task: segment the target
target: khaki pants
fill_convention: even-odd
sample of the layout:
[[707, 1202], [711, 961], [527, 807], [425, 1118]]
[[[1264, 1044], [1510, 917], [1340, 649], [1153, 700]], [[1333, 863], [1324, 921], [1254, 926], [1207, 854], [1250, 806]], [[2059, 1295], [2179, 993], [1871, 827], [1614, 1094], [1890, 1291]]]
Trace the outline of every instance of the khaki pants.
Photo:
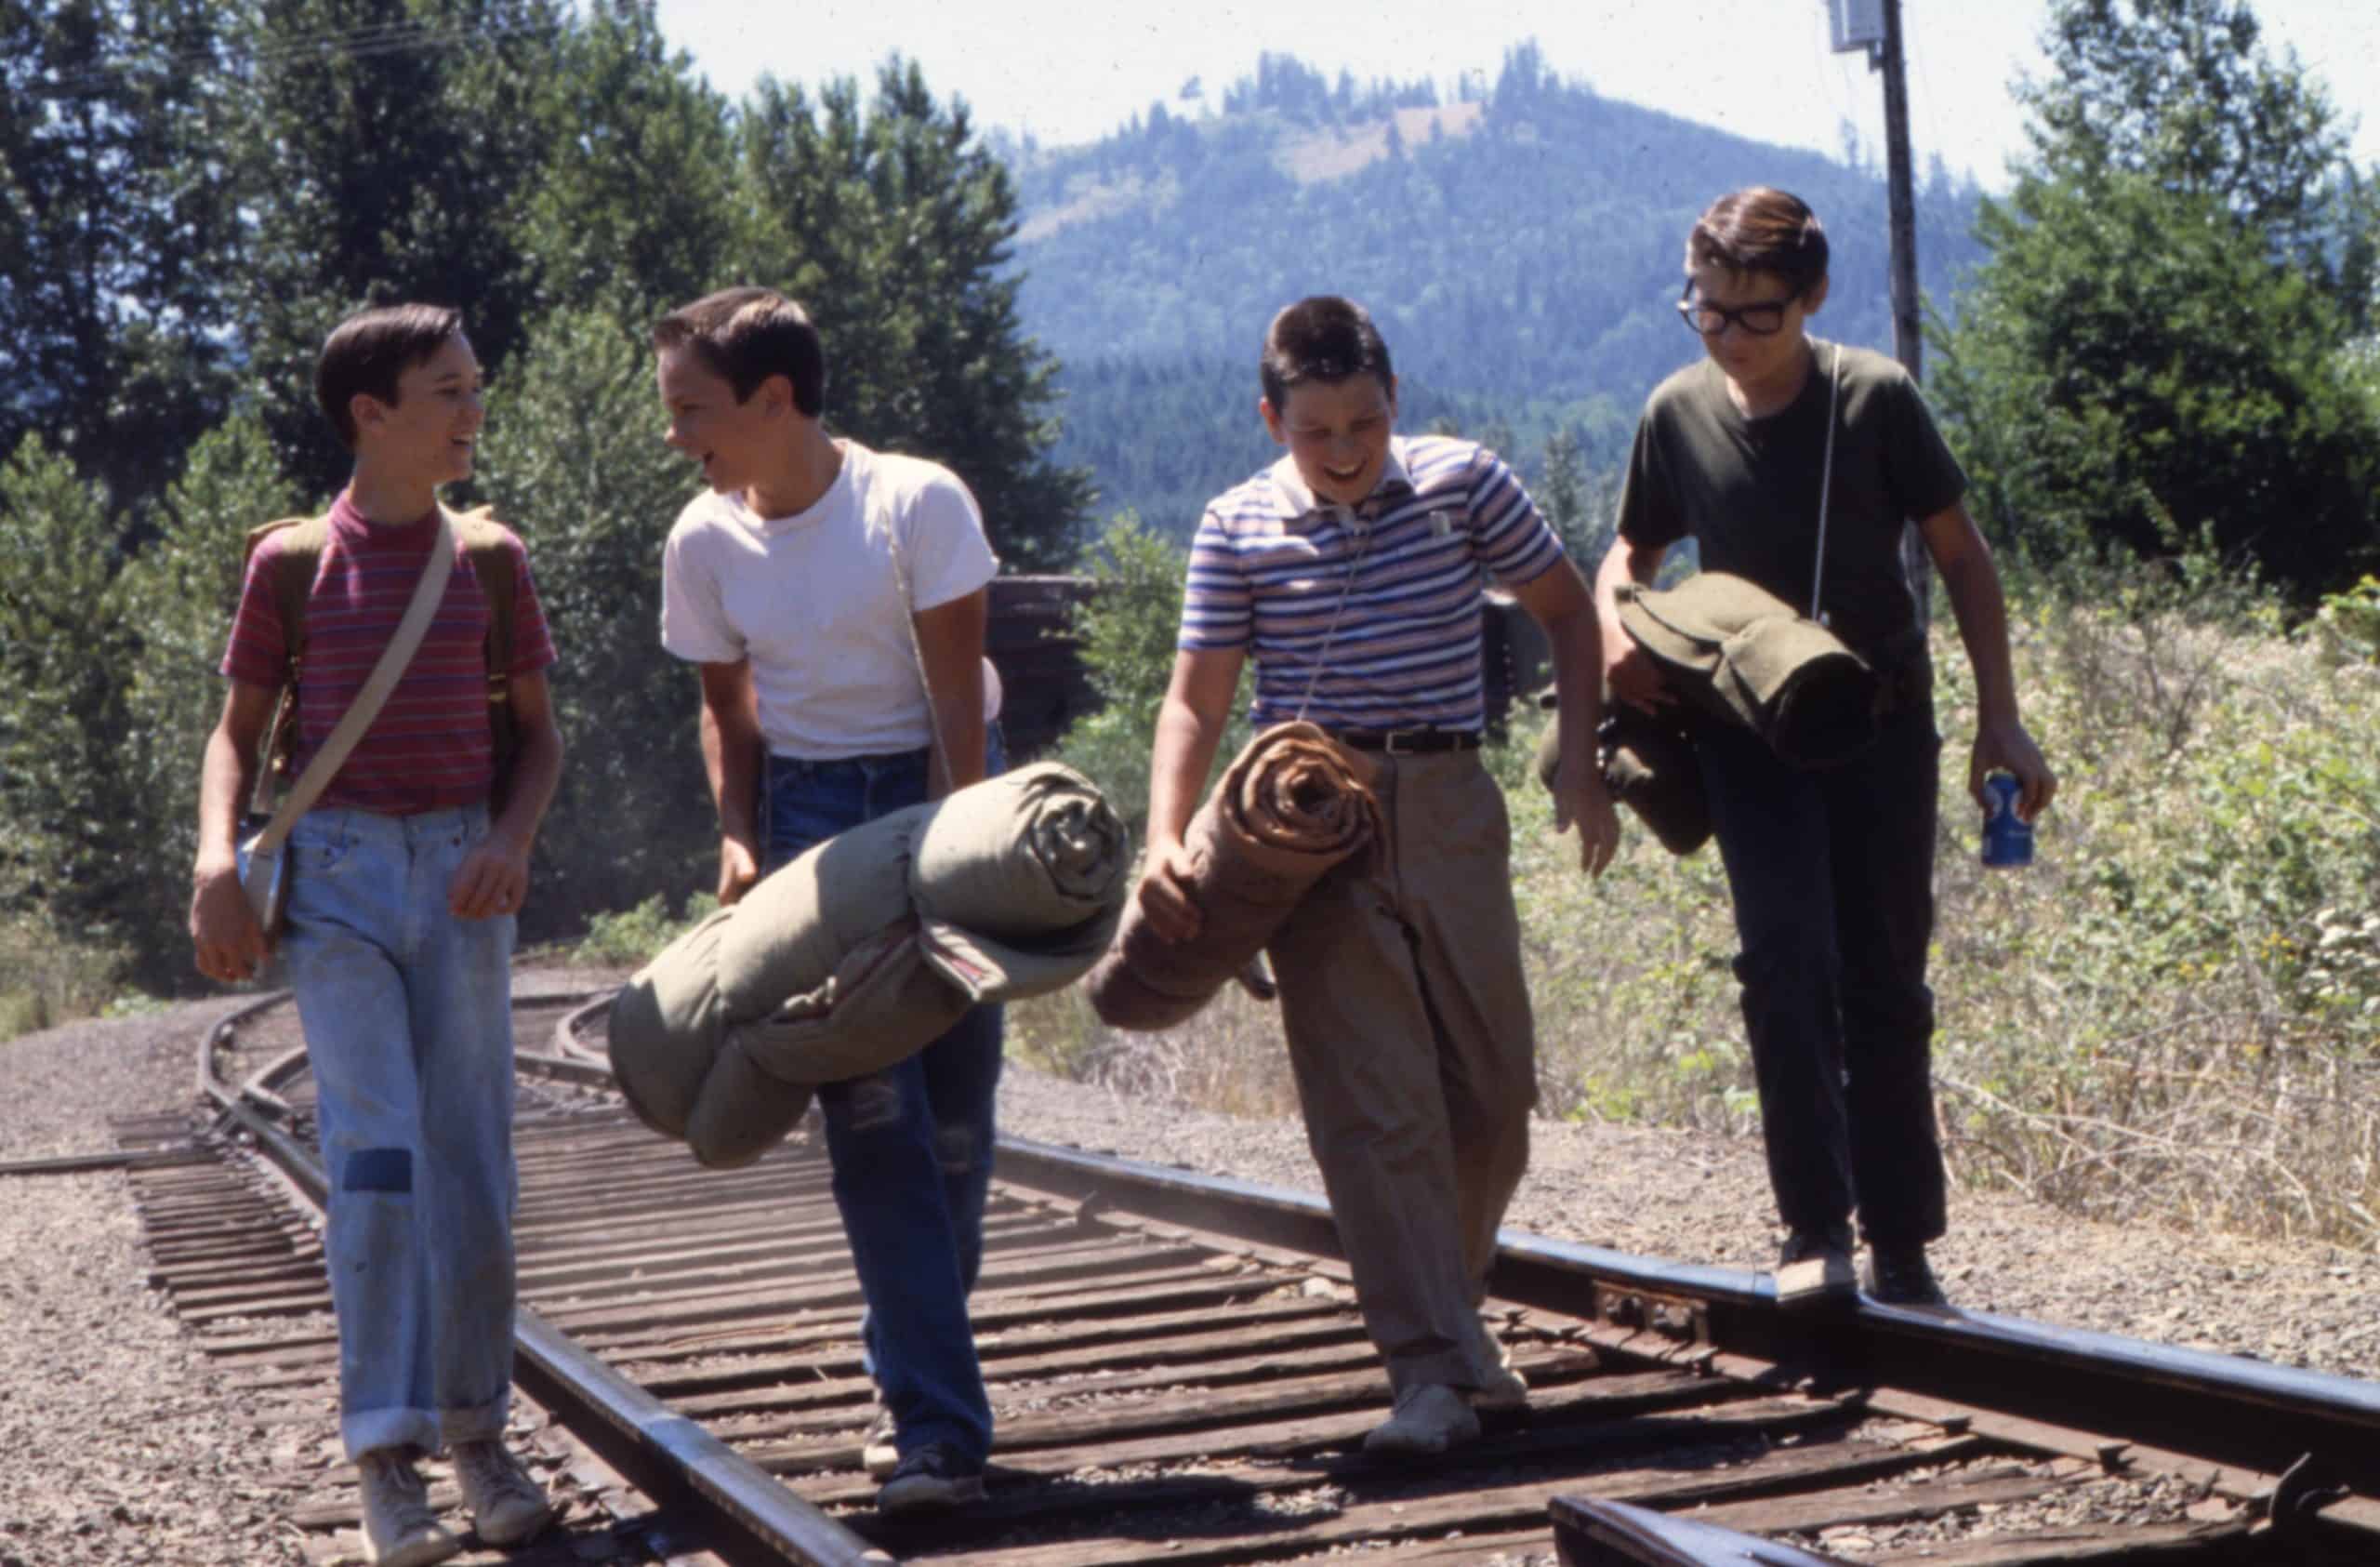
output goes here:
[[1476, 1315], [1502, 1215], [1527, 1162], [1527, 1119], [1535, 1099], [1533, 1025], [1520, 963], [1518, 924], [1510, 879], [1510, 829], [1502, 795], [1474, 752], [1386, 757], [1377, 787], [1386, 827], [1379, 850], [1336, 869], [1312, 890], [1270, 944], [1302, 1109], [1371, 1338], [1385, 1357], [1393, 1388], [1433, 1383], [1474, 1388], [1496, 1360]]

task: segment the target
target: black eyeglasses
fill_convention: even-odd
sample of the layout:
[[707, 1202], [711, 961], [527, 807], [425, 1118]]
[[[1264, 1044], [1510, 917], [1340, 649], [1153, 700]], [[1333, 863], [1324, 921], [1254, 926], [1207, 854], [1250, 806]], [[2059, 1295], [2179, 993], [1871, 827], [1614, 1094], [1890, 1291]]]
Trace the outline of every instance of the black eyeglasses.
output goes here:
[[1784, 325], [1786, 312], [1796, 297], [1772, 301], [1758, 302], [1731, 309], [1717, 306], [1695, 297], [1693, 282], [1688, 281], [1676, 306], [1686, 326], [1702, 337], [1718, 336], [1729, 323], [1750, 335], [1765, 336], [1778, 332]]

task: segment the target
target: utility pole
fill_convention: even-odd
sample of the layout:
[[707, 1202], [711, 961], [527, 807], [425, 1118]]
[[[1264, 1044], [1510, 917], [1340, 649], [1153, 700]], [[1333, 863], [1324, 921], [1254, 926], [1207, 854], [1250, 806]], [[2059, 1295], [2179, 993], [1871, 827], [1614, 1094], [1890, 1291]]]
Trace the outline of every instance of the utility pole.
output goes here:
[[[1871, 57], [1871, 69], [1882, 73], [1887, 153], [1888, 219], [1891, 254], [1890, 285], [1896, 354], [1913, 380], [1923, 384], [1923, 339], [1916, 264], [1912, 156], [1911, 152], [1901, 0], [1882, 0], [1884, 37]], [[1906, 526], [1901, 542], [1904, 571], [1914, 600], [1920, 631], [1930, 630], [1931, 561], [1914, 526]]]
[[[1901, 0], [1827, 0], [1835, 52], [1865, 49], [1871, 71], [1882, 74], [1885, 127], [1891, 304], [1896, 354], [1913, 380], [1923, 381], [1922, 322], [1917, 282], [1912, 157], [1911, 148]], [[1931, 570], [1929, 559], [1914, 526], [1905, 528], [1901, 547], [1905, 574], [1914, 599], [1921, 630], [1930, 623]]]

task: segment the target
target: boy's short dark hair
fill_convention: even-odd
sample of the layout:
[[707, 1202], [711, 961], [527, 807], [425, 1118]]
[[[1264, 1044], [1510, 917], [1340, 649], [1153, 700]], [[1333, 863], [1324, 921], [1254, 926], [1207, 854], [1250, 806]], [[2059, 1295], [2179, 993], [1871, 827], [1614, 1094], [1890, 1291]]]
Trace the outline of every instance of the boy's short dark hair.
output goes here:
[[1265, 399], [1276, 413], [1281, 410], [1292, 387], [1307, 381], [1339, 382], [1359, 374], [1372, 374], [1385, 392], [1394, 392], [1394, 375], [1388, 348], [1366, 310], [1339, 296], [1313, 296], [1280, 310], [1267, 328], [1260, 362], [1260, 377]]
[[463, 334], [462, 313], [454, 308], [418, 302], [370, 308], [346, 317], [327, 337], [315, 367], [314, 391], [319, 404], [350, 451], [358, 439], [350, 404], [355, 395], [368, 395], [393, 406], [398, 401], [398, 383], [404, 371], [434, 356], [447, 341]]
[[822, 414], [826, 376], [823, 343], [804, 308], [773, 289], [743, 286], [716, 292], [665, 315], [652, 329], [652, 342], [659, 352], [691, 347], [707, 367], [728, 382], [740, 404], [772, 375], [785, 375], [791, 383], [796, 406], [804, 416], [814, 418]]
[[1688, 271], [1713, 264], [1732, 272], [1768, 272], [1783, 278], [1792, 288], [1796, 299], [1805, 296], [1828, 276], [1829, 244], [1819, 219], [1801, 198], [1773, 188], [1755, 186], [1731, 193], [1716, 200], [1698, 220], [1687, 240], [1686, 263]]

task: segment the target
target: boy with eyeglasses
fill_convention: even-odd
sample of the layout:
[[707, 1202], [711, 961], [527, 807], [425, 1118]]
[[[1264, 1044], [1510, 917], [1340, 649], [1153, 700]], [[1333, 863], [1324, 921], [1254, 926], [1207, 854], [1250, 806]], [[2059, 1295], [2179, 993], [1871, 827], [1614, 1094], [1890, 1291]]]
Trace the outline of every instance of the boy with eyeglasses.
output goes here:
[[1828, 298], [1828, 242], [1817, 217], [1796, 196], [1759, 186], [1721, 197], [1687, 238], [1682, 315], [1707, 352], [1653, 392], [1635, 435], [1614, 544], [1596, 576], [1606, 678], [1613, 697], [1649, 710], [1676, 699], [1617, 618], [1617, 588], [1652, 581], [1673, 542], [1693, 537], [1702, 568], [1742, 576], [1798, 607], [1817, 602], [1817, 615], [1878, 673], [1887, 695], [1879, 739], [1851, 762], [1825, 770], [1795, 771], [1750, 731], [1706, 725], [1696, 745], [1729, 882], [1741, 950], [1735, 963], [1759, 1090], [1771, 1182], [1787, 1231], [1778, 1268], [1779, 1298], [1796, 1305], [1850, 1295], [1853, 1209], [1871, 1246], [1870, 1293], [1895, 1305], [1943, 1305], [1924, 1248], [1946, 1230], [1945, 1181], [1929, 1083], [1934, 1003], [1924, 975], [1935, 914], [1932, 885], [1940, 738], [1935, 728], [1926, 639], [1899, 555], [1903, 526], [1913, 519], [1942, 581], [1977, 681], [1979, 718], [1969, 763], [1969, 789], [1982, 806], [1986, 775], [2005, 770], [2020, 784], [2019, 815], [2029, 822], [2051, 803], [2056, 781], [2017, 713], [2003, 594], [1990, 551], [1961, 502], [1966, 481], [1909, 375], [1888, 357], [1808, 338], [1804, 327]]

